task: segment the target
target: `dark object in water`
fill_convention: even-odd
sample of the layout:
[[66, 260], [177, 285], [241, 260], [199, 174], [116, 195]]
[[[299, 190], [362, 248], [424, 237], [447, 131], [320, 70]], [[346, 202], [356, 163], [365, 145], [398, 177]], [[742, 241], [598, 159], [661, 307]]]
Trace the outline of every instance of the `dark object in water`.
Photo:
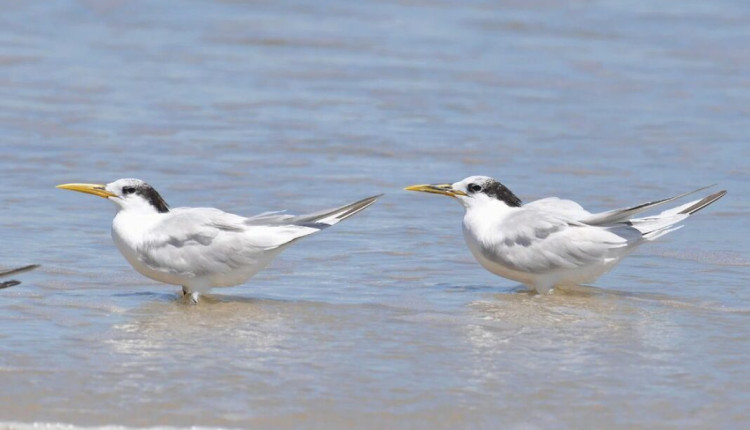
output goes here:
[[10, 280], [12, 281], [1, 282], [0, 285], [0, 289], [4, 289], [10, 287], [20, 284], [22, 282], [15, 280]]
[[[34, 265], [30, 265], [15, 269], [7, 270], [9, 271], [0, 272], [0, 277], [4, 277], [18, 274], [26, 272], [34, 269], [40, 266], [35, 264]], [[14, 286], [19, 284], [22, 282], [15, 280], [9, 280], [11, 281], [0, 282], [0, 289], [2, 289]]]

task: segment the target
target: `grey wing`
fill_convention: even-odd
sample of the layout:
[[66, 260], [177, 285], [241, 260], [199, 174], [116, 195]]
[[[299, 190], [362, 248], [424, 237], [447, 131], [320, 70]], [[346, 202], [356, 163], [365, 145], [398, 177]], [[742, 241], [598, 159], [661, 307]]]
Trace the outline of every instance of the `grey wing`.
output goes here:
[[290, 242], [317, 232], [327, 228], [362, 211], [373, 204], [382, 194], [370, 197], [345, 205], [335, 208], [297, 216], [286, 214], [282, 212], [268, 212], [245, 219], [243, 224], [249, 227], [257, 230], [272, 229], [278, 232], [284, 231]]
[[501, 232], [496, 232], [493, 239], [486, 242], [482, 249], [484, 256], [490, 260], [517, 271], [541, 274], [581, 267], [594, 263], [607, 262], [621, 255], [629, 245], [638, 241], [641, 234], [631, 227], [617, 230], [586, 225], [569, 218], [534, 210], [523, 210], [510, 215], [504, 221]]
[[309, 234], [311, 228], [282, 224], [272, 225], [266, 224], [246, 225], [247, 218], [227, 213], [211, 208], [179, 208], [170, 212], [171, 216], [155, 227], [143, 242], [137, 252], [142, 262], [154, 270], [190, 276], [197, 276], [229, 270], [252, 264], [261, 257], [264, 252], [278, 248], [303, 235]]
[[[714, 186], [714, 184], [672, 197], [655, 201], [648, 202], [631, 207], [612, 210], [594, 214], [588, 217], [581, 218], [580, 221], [590, 225], [610, 225], [615, 223], [627, 221], [632, 217], [637, 214], [663, 205]], [[709, 204], [724, 195], [723, 194], [708, 203]], [[705, 206], [705, 205], [691, 211], [693, 212]], [[711, 196], [719, 195], [717, 194]]]
[[297, 239], [315, 233], [355, 214], [373, 204], [379, 196], [375, 196], [333, 209], [300, 216], [294, 216], [277, 212], [269, 212], [247, 218], [210, 208], [178, 208], [170, 211], [170, 216], [154, 228], [138, 250], [140, 260], [152, 269], [193, 276], [224, 271], [252, 264], [263, 258], [263, 253], [282, 247]]
[[285, 214], [281, 212], [268, 212], [245, 219], [245, 225], [291, 225], [311, 227], [318, 230], [326, 228], [354, 215], [365, 209], [374, 203], [382, 194], [370, 197], [342, 206], [332, 209], [323, 210], [308, 214], [296, 216]]

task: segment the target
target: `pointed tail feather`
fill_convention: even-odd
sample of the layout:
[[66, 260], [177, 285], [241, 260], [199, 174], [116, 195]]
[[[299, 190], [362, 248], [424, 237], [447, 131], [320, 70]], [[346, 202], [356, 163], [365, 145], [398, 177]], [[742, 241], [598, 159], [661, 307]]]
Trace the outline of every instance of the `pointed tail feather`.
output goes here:
[[[0, 277], [4, 277], [18, 274], [35, 269], [40, 265], [32, 264], [34, 265], [30, 265], [14, 269], [2, 272], [0, 272]], [[9, 280], [11, 281], [0, 282], [0, 289], [2, 289], [14, 286], [20, 284], [20, 281], [14, 280]]]
[[304, 237], [314, 234], [358, 213], [373, 204], [383, 194], [381, 194], [333, 209], [325, 210], [298, 216], [294, 216], [277, 212], [270, 212], [246, 219], [244, 223], [249, 226], [260, 227], [261, 230], [271, 228], [275, 233], [267, 245], [266, 249], [274, 249], [283, 247]]
[[643, 234], [643, 237], [648, 240], [653, 240], [658, 238], [671, 232], [681, 229], [685, 225], [675, 225], [677, 226], [672, 225], [664, 228], [654, 230]]
[[[579, 220], [582, 222], [591, 225], [606, 225], [629, 220], [633, 216], [637, 214], [663, 205], [670, 202], [704, 190], [714, 186], [714, 184], [672, 197], [660, 200], [645, 203], [629, 208], [624, 208], [593, 214], [587, 218]], [[714, 201], [722, 196], [717, 196]], [[701, 207], [706, 207], [707, 204]]]
[[694, 213], [704, 208], [718, 200], [728, 193], [725, 189], [716, 193], [710, 195], [696, 202], [692, 205], [681, 211], [680, 213], [689, 215]]
[[649, 217], [630, 219], [630, 224], [637, 229], [642, 232], [643, 237], [652, 240], [657, 238], [682, 227], [682, 225], [675, 225], [687, 218], [692, 214], [704, 208], [727, 194], [726, 190], [723, 190], [710, 195], [702, 199], [696, 200], [664, 211], [657, 215]]
[[334, 225], [339, 222], [356, 214], [370, 206], [384, 194], [380, 194], [375, 196], [369, 197], [350, 204], [333, 209], [320, 211], [313, 213], [294, 217], [285, 221], [297, 225], [315, 227], [321, 229]]
[[10, 276], [18, 274], [32, 270], [40, 266], [36, 264], [32, 264], [34, 265], [29, 265], [14, 269], [2, 272], [0, 272], [0, 277]]

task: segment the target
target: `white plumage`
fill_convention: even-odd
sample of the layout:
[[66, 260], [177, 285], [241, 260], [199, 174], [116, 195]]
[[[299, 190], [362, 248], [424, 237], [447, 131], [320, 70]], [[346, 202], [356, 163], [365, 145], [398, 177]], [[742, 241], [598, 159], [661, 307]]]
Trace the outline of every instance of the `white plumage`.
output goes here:
[[169, 208], [159, 194], [149, 185], [139, 179], [121, 179], [106, 185], [90, 184], [65, 184], [58, 187], [98, 195], [114, 202], [118, 209], [112, 225], [112, 237], [117, 247], [126, 259], [139, 273], [160, 282], [183, 286], [183, 291], [197, 301], [198, 295], [215, 287], [227, 287], [241, 284], [264, 268], [284, 249], [296, 240], [317, 232], [353, 215], [373, 204], [379, 196], [370, 197], [338, 208], [301, 216], [278, 213], [265, 213], [252, 217], [243, 217], [212, 208]]
[[463, 233], [470, 252], [484, 268], [497, 275], [520, 282], [541, 293], [546, 293], [556, 286], [581, 284], [591, 282], [614, 267], [617, 263], [640, 245], [682, 227], [678, 223], [725, 195], [725, 190], [648, 217], [633, 218], [638, 214], [699, 191], [705, 188], [674, 197], [627, 208], [592, 214], [575, 202], [552, 197], [534, 201], [524, 205], [508, 188], [493, 179], [485, 176], [473, 176], [453, 184], [411, 186], [405, 189], [447, 195], [457, 198], [466, 210], [463, 222]]

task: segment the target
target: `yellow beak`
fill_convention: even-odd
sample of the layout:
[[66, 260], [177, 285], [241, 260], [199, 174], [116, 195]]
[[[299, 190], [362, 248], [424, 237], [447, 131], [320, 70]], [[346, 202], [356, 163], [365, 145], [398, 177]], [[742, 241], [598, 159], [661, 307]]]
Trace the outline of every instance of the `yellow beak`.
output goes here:
[[426, 184], [421, 185], [415, 185], [404, 188], [404, 190], [413, 191], [417, 191], [445, 195], [453, 197], [460, 196], [467, 196], [467, 194], [459, 190], [453, 189], [451, 184], [438, 184], [434, 185]]
[[116, 197], [117, 195], [106, 190], [105, 185], [97, 184], [69, 183], [71, 184], [65, 184], [57, 185], [56, 188], [64, 189], [69, 190], [90, 194], [105, 198]]

